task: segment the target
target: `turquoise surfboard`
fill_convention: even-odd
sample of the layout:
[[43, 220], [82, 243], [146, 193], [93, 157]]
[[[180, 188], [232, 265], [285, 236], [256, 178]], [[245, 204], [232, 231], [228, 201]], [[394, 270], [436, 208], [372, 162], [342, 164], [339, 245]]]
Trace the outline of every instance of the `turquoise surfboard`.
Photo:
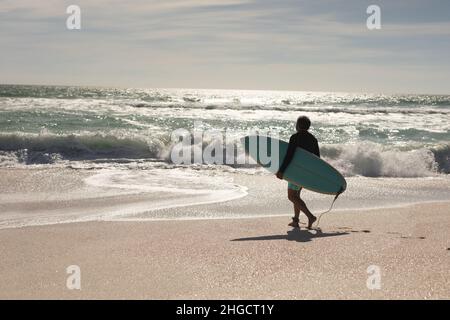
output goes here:
[[[302, 187], [320, 193], [337, 195], [345, 191], [347, 184], [343, 176], [333, 167], [325, 161], [313, 154], [301, 148], [296, 148], [295, 154], [291, 162], [284, 172], [283, 179]], [[288, 147], [288, 143], [284, 141], [264, 136], [254, 135], [242, 138], [245, 149], [245, 152], [259, 164], [271, 172], [276, 173], [281, 165], [287, 152]], [[276, 144], [278, 142], [278, 152]]]

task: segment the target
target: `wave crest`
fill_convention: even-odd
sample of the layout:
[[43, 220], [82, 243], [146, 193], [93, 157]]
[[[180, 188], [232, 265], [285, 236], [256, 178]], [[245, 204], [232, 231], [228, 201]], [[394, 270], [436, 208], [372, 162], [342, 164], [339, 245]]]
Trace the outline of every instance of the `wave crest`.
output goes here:
[[[61, 160], [84, 160], [107, 159], [115, 161], [119, 159], [155, 159], [169, 163], [173, 144], [168, 137], [120, 136], [96, 134], [65, 135], [45, 134], [16, 134], [0, 134], [0, 165], [12, 166], [16, 163], [29, 164], [51, 164]], [[450, 145], [437, 146], [430, 148], [423, 147], [412, 150], [388, 147], [372, 142], [359, 142], [354, 144], [332, 145], [321, 145], [322, 157], [328, 161], [346, 176], [360, 175], [370, 177], [419, 177], [434, 176], [439, 173], [450, 174]], [[234, 164], [227, 165], [236, 168], [253, 168], [257, 165], [251, 163], [239, 164], [245, 156], [238, 138], [234, 141], [229, 141], [225, 144], [212, 139], [183, 147], [183, 152], [203, 151], [209, 146], [218, 144], [223, 150], [217, 149], [225, 155], [233, 149]], [[196, 161], [194, 165], [210, 164], [201, 159], [200, 162]]]
[[[104, 158], [153, 158], [159, 155], [161, 145], [165, 145], [160, 141], [146, 141], [145, 139], [132, 137], [119, 137], [111, 135], [103, 135], [99, 134], [89, 135], [82, 135], [26, 134], [0, 134], [0, 150], [10, 152], [15, 152], [19, 161], [29, 164], [36, 163], [53, 163], [52, 159], [62, 158], [69, 160], [80, 160]], [[43, 160], [47, 157], [48, 161]]]
[[432, 150], [424, 148], [414, 150], [404, 151], [396, 149], [388, 149], [378, 144], [365, 142], [353, 145], [339, 146], [323, 146], [322, 153], [325, 159], [326, 159], [346, 176], [359, 175], [369, 177], [420, 177], [433, 176], [440, 172], [445, 173], [445, 165], [443, 166], [437, 160]]

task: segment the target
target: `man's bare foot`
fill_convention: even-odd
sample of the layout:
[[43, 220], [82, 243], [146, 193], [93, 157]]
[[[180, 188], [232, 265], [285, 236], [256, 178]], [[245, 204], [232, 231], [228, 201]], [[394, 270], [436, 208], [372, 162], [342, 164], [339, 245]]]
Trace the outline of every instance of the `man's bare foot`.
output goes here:
[[295, 228], [300, 228], [299, 223], [299, 219], [295, 218], [292, 218], [293, 221], [287, 225]]
[[288, 226], [290, 226], [294, 228], [300, 228], [299, 223], [293, 222], [289, 223]]
[[306, 228], [311, 229], [313, 224], [317, 219], [315, 216], [310, 216], [312, 217], [308, 217], [308, 227]]

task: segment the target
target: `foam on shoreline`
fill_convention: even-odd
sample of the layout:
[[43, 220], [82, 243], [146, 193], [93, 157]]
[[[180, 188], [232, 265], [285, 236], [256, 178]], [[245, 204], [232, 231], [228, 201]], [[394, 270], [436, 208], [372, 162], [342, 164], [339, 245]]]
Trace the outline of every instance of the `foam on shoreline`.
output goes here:
[[[196, 170], [176, 169], [128, 170], [84, 170], [29, 168], [27, 169], [1, 169], [0, 222], [0, 229], [39, 225], [93, 221], [139, 221], [247, 218], [292, 215], [292, 206], [286, 197], [286, 183], [271, 176]], [[336, 202], [333, 211], [338, 212], [352, 210], [399, 207], [416, 203], [447, 201], [450, 190], [450, 179], [441, 177], [435, 178], [372, 178], [357, 177], [349, 179], [349, 188]], [[313, 213], [318, 213], [328, 209], [333, 197], [304, 190], [301, 195]]]

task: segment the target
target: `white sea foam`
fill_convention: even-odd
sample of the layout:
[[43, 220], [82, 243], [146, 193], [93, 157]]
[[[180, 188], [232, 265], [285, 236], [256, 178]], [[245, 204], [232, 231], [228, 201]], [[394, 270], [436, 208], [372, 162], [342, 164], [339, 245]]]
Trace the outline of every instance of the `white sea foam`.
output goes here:
[[[164, 136], [151, 138], [133, 133], [116, 136], [96, 134], [70, 135], [38, 134], [28, 134], [17, 133], [13, 134], [0, 134], [0, 153], [0, 166], [7, 167], [23, 164], [61, 164], [73, 166], [75, 161], [89, 161], [104, 162], [104, 166], [133, 161], [146, 161], [151, 165], [155, 160], [169, 164], [172, 163], [170, 154], [174, 143]], [[410, 145], [402, 148], [367, 141], [343, 144], [321, 144], [321, 156], [341, 171], [346, 176], [352, 176], [359, 175], [371, 177], [423, 177], [450, 172], [450, 145], [445, 145], [429, 147], [425, 145], [421, 146]], [[224, 160], [228, 150], [238, 150], [228, 167], [237, 168], [255, 168], [256, 164], [249, 159], [244, 163], [245, 157], [238, 136], [222, 145], [223, 140], [207, 139], [196, 144], [184, 146], [182, 150], [186, 154], [202, 153], [208, 145], [219, 143]], [[205, 162], [203, 158], [196, 159], [192, 157], [192, 166], [202, 164], [215, 165]], [[225, 165], [217, 165], [217, 169], [224, 169]], [[177, 166], [167, 166], [168, 170]]]
[[[34, 209], [30, 212], [23, 212], [19, 209], [14, 209], [10, 212], [1, 212], [0, 217], [0, 229], [40, 225], [95, 221], [111, 221], [131, 219], [138, 215], [158, 210], [224, 202], [241, 198], [247, 196], [247, 188], [234, 183], [230, 177], [197, 171], [177, 168], [173, 170], [154, 169], [150, 170], [130, 170], [104, 169], [85, 179], [86, 195], [73, 195], [76, 201], [81, 204], [86, 201], [91, 201], [95, 199], [97, 204], [92, 204], [88, 207], [69, 206], [57, 209], [48, 207], [44, 209]], [[119, 199], [128, 197], [134, 195], [133, 201], [126, 201], [122, 203]], [[108, 197], [114, 194], [114, 198], [109, 204]], [[96, 190], [97, 196], [92, 196], [92, 190]]]
[[[265, 171], [253, 163], [224, 165], [207, 163], [202, 159], [191, 164], [178, 165], [172, 162], [170, 156], [174, 144], [170, 139], [171, 133], [178, 128], [192, 130], [194, 121], [202, 121], [204, 128], [232, 132], [228, 145], [236, 145], [242, 136], [252, 129], [276, 131], [286, 141], [293, 132], [295, 119], [301, 114], [309, 116], [313, 122], [311, 130], [318, 138], [322, 156], [348, 177], [351, 196], [341, 198], [339, 203], [351, 208], [361, 205], [375, 206], [403, 199], [404, 202], [448, 199], [448, 174], [450, 170], [450, 96], [428, 95], [386, 95], [339, 93], [167, 89], [130, 89], [0, 85], [0, 167], [49, 168], [101, 171], [86, 180], [88, 190], [84, 197], [70, 193], [67, 197], [81, 203], [98, 196], [99, 207], [93, 201], [81, 208], [76, 206], [57, 210], [50, 207], [40, 210], [40, 203], [33, 212], [12, 212], [2, 215], [0, 227], [99, 220], [134, 219], [137, 214], [156, 218], [153, 213], [164, 208], [178, 208], [179, 216], [191, 218], [202, 216], [225, 217], [231, 214], [222, 212], [186, 213], [186, 205], [217, 202], [240, 198], [246, 194], [246, 189], [223, 177], [232, 172], [241, 172], [251, 179], [267, 178]], [[270, 214], [278, 209], [276, 205], [266, 206], [280, 198], [272, 193], [285, 191], [285, 184], [282, 189], [274, 189], [263, 194], [264, 199], [247, 203], [237, 215], [250, 210], [252, 214]], [[217, 140], [207, 138], [201, 142], [183, 147], [185, 152], [202, 151]], [[137, 201], [121, 202], [114, 196], [145, 195]], [[328, 205], [328, 199], [315, 199], [314, 203], [320, 203], [320, 210]], [[256, 185], [256, 198], [265, 185]], [[243, 159], [245, 154], [237, 152], [235, 159]], [[427, 193], [422, 189], [430, 182]], [[102, 198], [111, 196], [112, 203]], [[27, 199], [33, 202], [34, 192]], [[364, 177], [379, 177], [372, 180]]]
[[335, 147], [331, 146], [325, 147], [322, 152], [329, 161], [333, 165], [346, 176], [350, 176], [359, 175], [369, 177], [421, 177], [434, 176], [438, 174], [439, 165], [436, 160], [434, 154], [431, 150], [423, 148], [415, 150], [404, 150], [404, 151], [386, 148], [378, 144], [366, 142], [366, 143], [353, 144]]
[[[240, 138], [252, 130], [270, 130], [286, 141], [293, 132], [295, 118], [301, 114], [308, 115], [312, 121], [311, 131], [318, 138], [323, 157], [339, 168], [347, 176], [360, 175], [374, 177], [421, 177], [450, 173], [450, 96], [436, 95], [393, 95], [338, 93], [219, 90], [159, 89], [130, 89], [35, 86], [14, 86], [0, 85], [0, 166], [7, 167], [30, 165], [62, 165], [74, 166], [74, 162], [98, 162], [108, 163], [113, 167], [125, 161], [163, 161], [170, 165], [173, 144], [170, 140], [171, 133], [178, 129], [192, 130], [194, 121], [201, 121], [205, 130], [213, 129], [233, 134], [231, 141], [226, 141], [227, 145], [238, 145]], [[216, 140], [206, 138], [202, 142], [184, 147], [186, 153], [203, 150]], [[231, 168], [253, 168], [254, 164], [239, 164], [244, 154], [236, 153]], [[195, 165], [206, 164], [204, 159], [195, 159]], [[229, 170], [221, 165], [215, 168]]]

